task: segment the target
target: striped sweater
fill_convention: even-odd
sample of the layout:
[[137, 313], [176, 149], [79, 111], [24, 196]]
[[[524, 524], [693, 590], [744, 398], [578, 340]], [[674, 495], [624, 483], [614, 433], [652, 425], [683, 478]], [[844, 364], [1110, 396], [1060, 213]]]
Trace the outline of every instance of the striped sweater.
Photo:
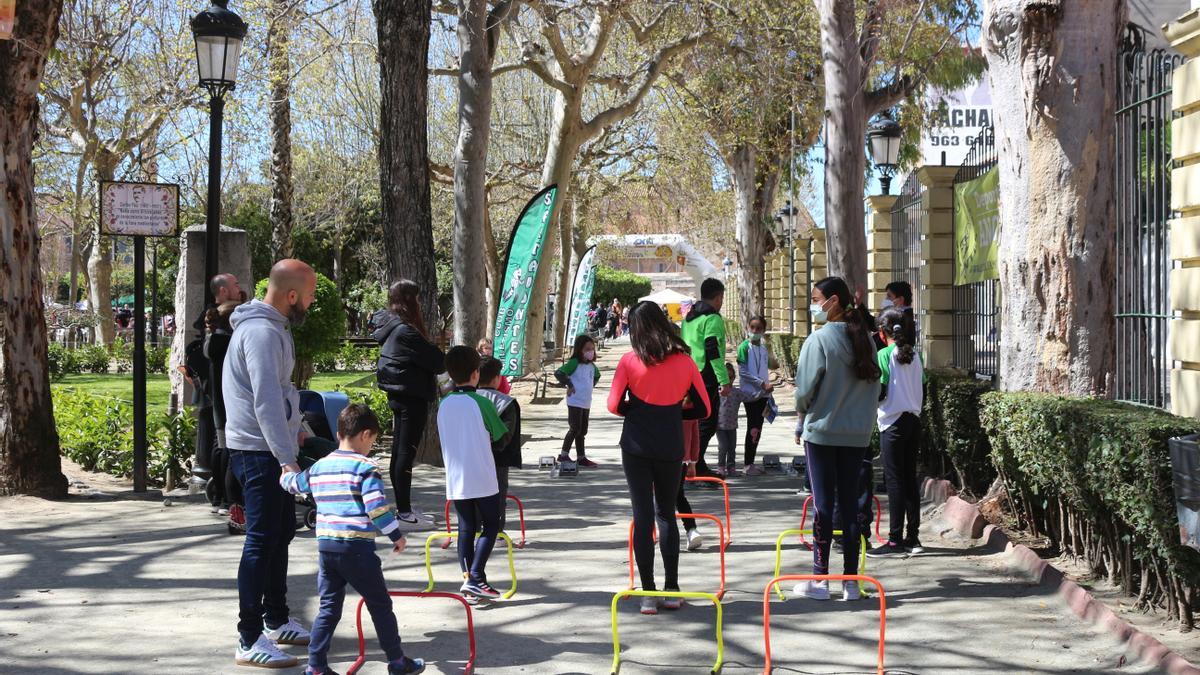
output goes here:
[[395, 514], [386, 496], [384, 484], [377, 466], [366, 457], [353, 451], [339, 448], [317, 462], [303, 473], [284, 472], [280, 480], [282, 488], [292, 494], [312, 493], [318, 513], [316, 531], [319, 551], [345, 551], [356, 545], [369, 547], [373, 550], [376, 531], [387, 536], [394, 542], [403, 537]]

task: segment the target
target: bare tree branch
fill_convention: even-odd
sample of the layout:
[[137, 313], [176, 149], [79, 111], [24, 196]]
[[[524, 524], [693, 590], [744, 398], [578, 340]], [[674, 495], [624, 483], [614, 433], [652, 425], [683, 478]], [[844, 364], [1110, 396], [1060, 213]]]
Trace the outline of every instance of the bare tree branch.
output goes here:
[[593, 137], [606, 127], [627, 117], [635, 111], [669, 62], [675, 55], [683, 52], [699, 44], [709, 36], [708, 32], [693, 34], [687, 37], [673, 42], [663, 47], [645, 64], [638, 70], [645, 70], [645, 74], [637, 90], [622, 103], [599, 113], [583, 125], [587, 137]]

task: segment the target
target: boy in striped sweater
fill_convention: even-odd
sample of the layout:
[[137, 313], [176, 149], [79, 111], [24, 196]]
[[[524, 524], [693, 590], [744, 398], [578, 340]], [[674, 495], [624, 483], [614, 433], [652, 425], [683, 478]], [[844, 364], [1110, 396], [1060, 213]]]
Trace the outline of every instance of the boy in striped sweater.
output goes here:
[[320, 596], [320, 609], [312, 629], [306, 675], [337, 675], [328, 667], [327, 654], [333, 634], [341, 615], [347, 583], [362, 596], [370, 613], [381, 645], [388, 658], [388, 675], [407, 675], [424, 672], [424, 660], [405, 657], [374, 540], [377, 531], [390, 539], [397, 554], [405, 549], [406, 541], [393, 510], [387, 499], [383, 482], [377, 467], [368, 457], [381, 430], [379, 420], [368, 406], [351, 403], [338, 417], [339, 448], [302, 473], [284, 472], [279, 481], [283, 489], [293, 494], [312, 493], [318, 511], [316, 531], [319, 555], [318, 592]]

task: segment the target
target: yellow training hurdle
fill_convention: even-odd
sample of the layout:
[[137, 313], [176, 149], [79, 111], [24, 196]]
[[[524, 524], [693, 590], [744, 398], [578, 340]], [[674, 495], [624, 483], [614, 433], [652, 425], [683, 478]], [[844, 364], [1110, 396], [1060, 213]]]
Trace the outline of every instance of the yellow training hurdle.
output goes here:
[[[428, 579], [428, 584], [424, 592], [432, 592], [435, 584], [432, 568], [431, 555], [431, 546], [433, 541], [442, 538], [452, 539], [458, 536], [458, 532], [435, 532], [427, 538], [424, 546], [425, 556], [425, 566]], [[505, 541], [507, 548], [507, 557], [511, 578], [511, 588], [501, 596], [504, 600], [511, 598], [517, 591], [517, 579], [513, 554], [513, 544], [509, 536], [503, 532], [499, 532], [497, 537]]]
[[715, 632], [717, 643], [717, 658], [710, 671], [711, 675], [716, 675], [720, 672], [723, 662], [724, 651], [723, 634], [723, 610], [721, 602], [716, 594], [703, 592], [665, 591], [650, 591], [629, 589], [615, 593], [611, 605], [611, 620], [614, 654], [611, 671], [612, 675], [617, 675], [620, 665], [620, 645], [618, 629], [617, 606], [621, 599], [627, 597], [648, 597], [694, 599], [706, 599], [711, 601], [716, 609], [716, 621]]
[[[783, 541], [788, 535], [810, 536], [814, 535], [811, 527], [806, 529], [791, 529], [781, 532], [777, 538], [775, 549], [775, 558], [774, 577], [780, 576], [782, 563], [782, 553]], [[867, 540], [865, 535], [861, 535], [859, 559], [859, 575], [866, 575], [866, 562]], [[785, 595], [777, 584], [772, 584], [780, 600], [785, 600]], [[865, 582], [859, 581], [860, 592], [865, 596], [868, 590]], [[838, 536], [844, 533], [840, 530], [834, 530], [831, 535]]]

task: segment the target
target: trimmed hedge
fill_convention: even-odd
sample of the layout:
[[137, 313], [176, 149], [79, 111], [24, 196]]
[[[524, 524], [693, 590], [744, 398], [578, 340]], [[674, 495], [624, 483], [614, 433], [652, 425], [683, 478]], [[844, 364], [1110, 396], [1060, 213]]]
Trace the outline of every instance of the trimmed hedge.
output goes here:
[[983, 496], [997, 475], [990, 456], [991, 446], [979, 422], [980, 396], [992, 390], [991, 383], [968, 377], [963, 371], [945, 369], [927, 371], [922, 420], [923, 426], [919, 461], [928, 475], [949, 479], [968, 497]]
[[1174, 500], [1172, 473], [1167, 439], [1200, 432], [1200, 421], [1177, 417], [1157, 410], [1112, 402], [1029, 393], [992, 393], [981, 397], [980, 422], [992, 445], [991, 457], [1007, 486], [1013, 507], [1025, 527], [1047, 537], [1063, 551], [1086, 560], [1096, 574], [1105, 575], [1129, 594], [1137, 594], [1139, 607], [1162, 606], [1188, 630], [1193, 626], [1190, 599], [1200, 581], [1200, 554], [1180, 544]]
[[652, 283], [646, 278], [626, 270], [601, 265], [596, 268], [596, 274], [592, 297], [592, 303], [599, 302], [608, 307], [614, 297], [624, 306], [632, 306], [641, 298], [652, 293]]

